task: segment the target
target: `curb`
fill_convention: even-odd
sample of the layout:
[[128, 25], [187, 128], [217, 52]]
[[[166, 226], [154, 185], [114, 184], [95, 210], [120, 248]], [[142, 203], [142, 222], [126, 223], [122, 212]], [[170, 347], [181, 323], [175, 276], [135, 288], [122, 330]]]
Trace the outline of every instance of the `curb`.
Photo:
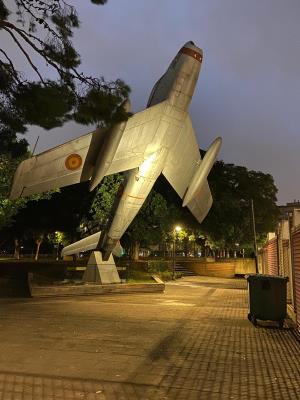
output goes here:
[[88, 295], [114, 294], [113, 293], [123, 294], [132, 293], [151, 293], [164, 292], [165, 288], [165, 283], [144, 283], [142, 284], [109, 284], [105, 285], [97, 284], [89, 284], [69, 286], [31, 286], [31, 297], [67, 296]]

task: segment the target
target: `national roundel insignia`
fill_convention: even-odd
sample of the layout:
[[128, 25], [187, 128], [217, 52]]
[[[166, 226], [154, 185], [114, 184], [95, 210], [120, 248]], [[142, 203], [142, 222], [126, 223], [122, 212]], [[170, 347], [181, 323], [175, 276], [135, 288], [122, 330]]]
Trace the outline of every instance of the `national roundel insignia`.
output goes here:
[[70, 170], [74, 170], [79, 169], [82, 164], [82, 159], [80, 155], [78, 154], [71, 154], [66, 158], [65, 163], [66, 168]]

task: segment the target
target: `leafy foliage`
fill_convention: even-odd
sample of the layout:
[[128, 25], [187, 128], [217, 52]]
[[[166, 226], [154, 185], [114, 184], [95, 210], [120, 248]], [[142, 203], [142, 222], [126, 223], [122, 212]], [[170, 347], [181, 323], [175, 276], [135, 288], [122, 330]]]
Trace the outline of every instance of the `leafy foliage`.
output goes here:
[[[20, 198], [13, 200], [11, 200], [8, 198], [12, 180], [14, 174], [18, 164], [24, 157], [16, 158], [12, 158], [10, 154], [0, 154], [0, 230], [6, 228], [10, 226], [14, 223], [15, 219], [20, 211], [25, 208], [28, 202], [31, 201], [36, 205], [36, 202], [41, 199], [49, 199], [54, 191], [45, 193], [40, 195], [33, 195], [29, 197], [25, 198]], [[25, 230], [27, 227], [25, 224]]]
[[9, 226], [12, 222], [13, 218], [17, 213], [20, 208], [24, 207], [26, 203], [26, 199], [19, 199], [16, 201], [9, 200], [8, 196], [10, 185], [11, 180], [13, 176], [18, 161], [11, 159], [8, 155], [1, 154], [0, 157], [0, 230], [2, 227]]
[[104, 5], [107, 1], [108, 0], [91, 0], [92, 3], [99, 5], [100, 3], [100, 5]]
[[72, 118], [71, 113], [75, 100], [73, 92], [68, 87], [55, 82], [49, 82], [44, 88], [38, 83], [32, 83], [30, 82], [19, 87], [15, 94], [13, 105], [16, 109], [22, 109], [24, 121], [29, 124], [36, 124], [46, 129], [50, 129], [58, 126], [62, 126], [64, 123]]
[[16, 167], [16, 162], [19, 162], [15, 159], [21, 160], [23, 156], [27, 154], [27, 141], [24, 139], [18, 139], [16, 134], [13, 130], [9, 129], [2, 128], [0, 131], [0, 155], [6, 155], [7, 157], [12, 159], [13, 165], [12, 164], [13, 171]]
[[[252, 247], [253, 237], [252, 228], [250, 199], [254, 200], [258, 238], [263, 240], [267, 232], [274, 230], [278, 215], [278, 210], [276, 204], [276, 189], [272, 176], [261, 172], [249, 171], [244, 167], [237, 166], [220, 161], [216, 163], [209, 177], [209, 182], [214, 200], [213, 205], [207, 217], [200, 225], [186, 208], [182, 208], [180, 199], [164, 177], [159, 178], [150, 194], [136, 217], [129, 227], [123, 238], [123, 245], [136, 252], [140, 245], [158, 244], [165, 240], [174, 240], [173, 234], [175, 225], [180, 225], [183, 229], [175, 235], [178, 245], [185, 253], [194, 241], [203, 247], [210, 243], [210, 247], [220, 248], [235, 249], [237, 243], [245, 248]], [[62, 231], [67, 237], [70, 242], [79, 239], [77, 229], [80, 225], [82, 234], [86, 235], [104, 229], [108, 226], [113, 214], [123, 176], [119, 174], [106, 177], [94, 192], [88, 192], [86, 184], [76, 185], [62, 189], [60, 193], [53, 193], [50, 200], [29, 201], [27, 204], [23, 198], [17, 201], [21, 203], [12, 203], [7, 200], [7, 189], [14, 167], [7, 158], [2, 157], [0, 174], [2, 178], [0, 185], [2, 196], [0, 200], [0, 227], [15, 220], [12, 228], [21, 238], [26, 232], [35, 238], [43, 230], [44, 237], [51, 232]]]
[[87, 215], [82, 219], [82, 224], [90, 229], [99, 230], [105, 229], [108, 223], [111, 219], [115, 202], [120, 188], [120, 186], [124, 179], [123, 175], [119, 174], [114, 175], [106, 176], [101, 183], [97, 188], [92, 202]]
[[[62, 0], [14, 0], [10, 2], [0, 1], [0, 30], [24, 54], [24, 59], [36, 73], [37, 82], [28, 82], [17, 69], [10, 55], [4, 49], [0, 49], [0, 130], [5, 127], [24, 134], [27, 124], [39, 125], [47, 130], [61, 125], [68, 120], [73, 119], [84, 124], [108, 125], [113, 121], [125, 120], [129, 116], [118, 106], [128, 97], [129, 87], [122, 81], [106, 82], [103, 77], [95, 77], [87, 76], [77, 70], [81, 62], [80, 57], [72, 43], [73, 30], [79, 27], [80, 23], [75, 8]], [[46, 79], [35, 62], [37, 56], [56, 72], [57, 80]], [[96, 4], [105, 4], [106, 1], [92, 1]]]
[[166, 201], [162, 195], [158, 193], [153, 190], [148, 196], [146, 200], [138, 214], [133, 221], [127, 231], [127, 235], [129, 236], [131, 242], [136, 242], [140, 243], [142, 241], [146, 244], [157, 243], [161, 240], [164, 234], [168, 228], [168, 222], [169, 218], [168, 205]]
[[249, 170], [245, 167], [228, 164], [218, 160], [215, 164], [208, 178], [214, 201], [211, 209], [207, 217], [200, 226], [210, 239], [219, 247], [234, 247], [235, 243], [245, 245], [253, 242], [252, 220], [251, 207], [251, 199], [253, 199], [255, 211], [256, 230], [260, 241], [264, 238], [267, 233], [274, 230], [276, 225], [279, 213], [276, 203], [276, 196], [277, 190], [272, 176], [261, 172]]
[[[11, 54], [0, 47], [0, 144], [1, 148], [0, 171], [1, 175], [0, 190], [0, 228], [11, 226], [11, 231], [20, 238], [26, 234], [35, 237], [45, 235], [59, 229], [64, 230], [74, 235], [85, 210], [89, 210], [90, 204], [93, 196], [84, 189], [65, 188], [50, 199], [52, 193], [13, 201], [8, 199], [10, 184], [17, 165], [27, 154], [27, 140], [17, 138], [17, 133], [25, 133], [28, 125], [36, 125], [49, 129], [60, 126], [72, 119], [87, 125], [91, 123], [102, 126], [127, 119], [128, 115], [120, 105], [129, 95], [129, 87], [122, 81], [106, 82], [102, 76], [94, 77], [85, 75], [76, 69], [80, 66], [80, 57], [72, 43], [73, 32], [80, 24], [75, 8], [63, 0], [0, 0], [0, 28], [2, 36], [11, 41], [24, 57], [24, 61], [35, 71], [37, 81], [28, 81], [15, 65]], [[40, 72], [38, 58], [42, 61], [57, 74], [55, 79], [48, 79]], [[106, 4], [106, 0], [91, 2], [100, 5]], [[93, 209], [97, 208], [96, 201]]]
[[60, 189], [60, 191], [54, 191], [19, 199], [12, 201], [12, 204], [22, 202], [7, 225], [3, 226], [0, 225], [0, 239], [12, 242], [12, 239], [18, 239], [18, 242], [35, 243], [38, 241], [43, 242], [43, 246], [46, 246], [47, 242], [54, 235], [56, 230], [64, 233], [64, 243], [73, 242], [79, 239], [77, 228], [85, 211], [89, 209], [92, 198], [92, 194], [88, 192], [86, 184], [79, 184]]
[[67, 236], [64, 232], [59, 231], [55, 231], [47, 235], [47, 239], [50, 240], [48, 241], [56, 245], [63, 244], [64, 246], [68, 244], [69, 242]]
[[2, 0], [0, 3], [0, 19], [4, 19], [8, 18], [9, 12], [7, 8], [3, 2]]
[[[213, 198], [213, 205], [208, 215], [200, 225], [186, 207], [182, 209], [182, 201], [162, 175], [155, 184], [152, 194], [155, 190], [167, 205], [166, 211], [162, 213], [162, 219], [157, 221], [151, 208], [151, 196], [146, 202], [129, 228], [127, 233], [131, 233], [130, 239], [141, 241], [142, 237], [144, 243], [158, 243], [164, 239], [173, 240], [174, 226], [178, 224], [183, 228], [176, 236], [183, 249], [187, 249], [190, 242], [195, 242], [203, 247], [209, 244], [210, 247], [236, 249], [236, 243], [246, 248], [253, 247], [253, 239], [251, 205], [251, 198], [254, 202], [256, 227], [258, 243], [264, 241], [267, 233], [274, 230], [278, 219], [279, 212], [276, 203], [276, 196], [277, 190], [272, 175], [250, 170], [244, 167], [217, 161], [214, 166], [208, 178]], [[160, 229], [155, 231], [152, 225], [159, 225]]]

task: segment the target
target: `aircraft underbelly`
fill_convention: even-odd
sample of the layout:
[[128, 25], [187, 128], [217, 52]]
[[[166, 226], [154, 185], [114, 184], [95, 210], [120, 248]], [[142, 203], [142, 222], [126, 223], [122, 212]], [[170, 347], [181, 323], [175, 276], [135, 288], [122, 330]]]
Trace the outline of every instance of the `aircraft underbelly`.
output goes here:
[[[162, 171], [170, 149], [176, 143], [177, 138], [181, 131], [186, 117], [186, 112], [167, 105], [160, 119], [159, 123], [156, 122], [155, 134], [151, 137], [151, 141], [143, 135], [147, 145], [145, 148], [144, 161], [139, 168], [133, 169], [127, 173], [127, 181], [121, 198], [108, 233], [109, 238], [115, 240], [120, 239], [142, 206], [153, 186], [156, 180]], [[134, 145], [135, 150], [137, 144]]]
[[127, 176], [127, 180], [110, 228], [108, 234], [108, 238], [115, 240], [120, 239], [142, 206], [153, 186], [156, 180], [162, 171], [164, 162], [166, 158], [168, 151], [166, 148], [161, 148], [149, 156], [139, 168], [136, 168], [128, 172]]

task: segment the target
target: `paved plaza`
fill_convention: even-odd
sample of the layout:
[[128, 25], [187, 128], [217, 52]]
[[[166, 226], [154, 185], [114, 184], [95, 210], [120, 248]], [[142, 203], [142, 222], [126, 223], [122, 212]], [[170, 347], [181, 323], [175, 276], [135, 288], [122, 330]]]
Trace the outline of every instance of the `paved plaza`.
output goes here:
[[282, 331], [271, 325], [256, 328], [247, 320], [248, 306], [246, 281], [241, 279], [226, 279], [202, 277], [190, 277], [167, 284], [165, 293], [90, 296], [22, 299], [0, 299], [0, 400], [44, 400], [69, 399], [92, 400], [157, 400], [170, 399], [183, 400], [206, 399], [290, 399], [294, 400], [300, 398], [300, 344], [298, 336], [288, 323]]

